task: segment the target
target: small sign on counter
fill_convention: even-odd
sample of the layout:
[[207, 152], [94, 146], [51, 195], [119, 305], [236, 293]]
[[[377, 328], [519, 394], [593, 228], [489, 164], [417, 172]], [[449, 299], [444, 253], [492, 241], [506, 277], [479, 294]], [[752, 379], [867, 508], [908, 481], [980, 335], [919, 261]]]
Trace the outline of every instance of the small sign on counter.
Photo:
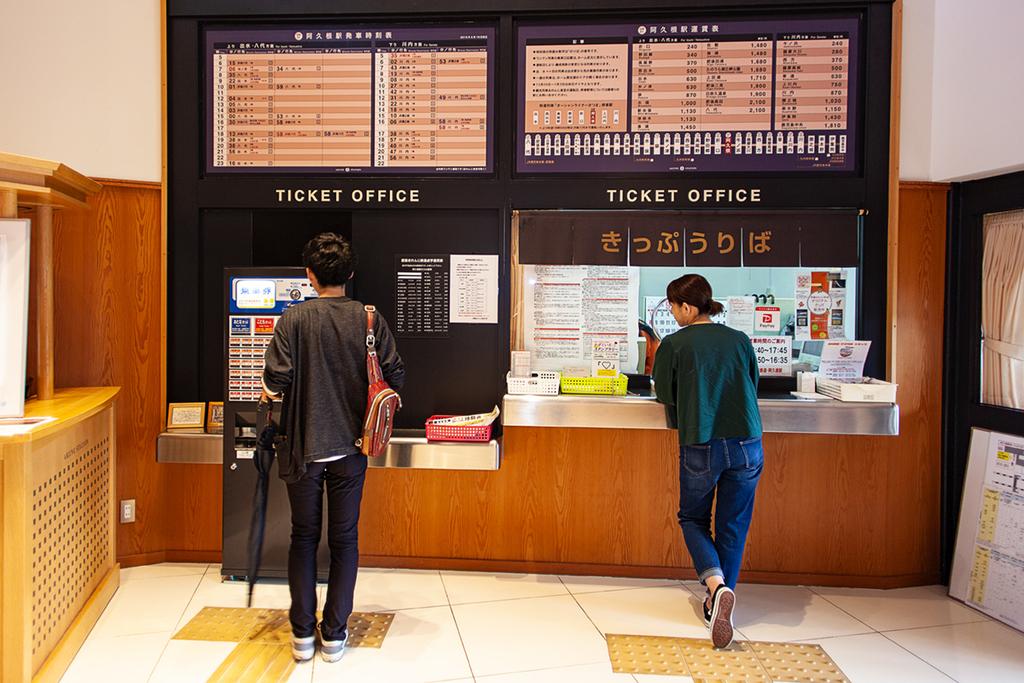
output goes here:
[[619, 342], [614, 340], [592, 340], [592, 376], [597, 377], [617, 377], [619, 373]]
[[851, 380], [862, 377], [865, 363], [871, 345], [871, 341], [850, 341], [831, 340], [824, 342], [818, 374], [826, 379], [841, 380]]

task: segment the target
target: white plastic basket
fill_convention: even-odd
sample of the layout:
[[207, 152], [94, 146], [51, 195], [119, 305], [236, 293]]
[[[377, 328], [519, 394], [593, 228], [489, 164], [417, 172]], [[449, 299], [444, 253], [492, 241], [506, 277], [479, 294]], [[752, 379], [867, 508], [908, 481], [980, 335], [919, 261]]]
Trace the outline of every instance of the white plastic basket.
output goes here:
[[551, 395], [558, 395], [561, 376], [559, 372], [549, 371], [532, 372], [530, 377], [512, 377], [509, 372], [506, 377], [508, 394]]
[[857, 381], [843, 382], [817, 377], [816, 382], [817, 392], [841, 401], [852, 402], [895, 403], [898, 385], [871, 378], [862, 378]]

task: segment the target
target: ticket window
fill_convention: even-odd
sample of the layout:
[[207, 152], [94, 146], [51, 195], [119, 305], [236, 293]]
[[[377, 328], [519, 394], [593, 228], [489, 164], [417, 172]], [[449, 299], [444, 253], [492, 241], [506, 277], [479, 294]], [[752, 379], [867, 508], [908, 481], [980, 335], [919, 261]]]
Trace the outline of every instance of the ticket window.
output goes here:
[[726, 312], [715, 320], [741, 330], [753, 338], [788, 337], [792, 344], [790, 369], [775, 367], [767, 376], [789, 376], [796, 371], [817, 371], [824, 340], [832, 339], [857, 339], [858, 269], [825, 265], [802, 268], [731, 268], [723, 267], [698, 269], [646, 267], [639, 268], [639, 316], [661, 338], [679, 329], [671, 314], [665, 294], [669, 282], [689, 272], [699, 273], [709, 281], [715, 298], [726, 307]]
[[[586, 364], [588, 338], [611, 338], [621, 329], [620, 343], [630, 350], [620, 354], [620, 369], [627, 373], [648, 374], [655, 343], [678, 329], [665, 297], [667, 284], [688, 272], [703, 275], [727, 311], [715, 320], [748, 333], [758, 352], [765, 392], [793, 390], [797, 371], [817, 371], [825, 341], [858, 339], [862, 278], [859, 266], [860, 221], [855, 213], [712, 213], [576, 212], [523, 212], [517, 221], [518, 256], [525, 273], [518, 293], [524, 314], [514, 347], [534, 351], [534, 369], [556, 370], [560, 364], [579, 367]], [[578, 302], [569, 295], [578, 290]]]

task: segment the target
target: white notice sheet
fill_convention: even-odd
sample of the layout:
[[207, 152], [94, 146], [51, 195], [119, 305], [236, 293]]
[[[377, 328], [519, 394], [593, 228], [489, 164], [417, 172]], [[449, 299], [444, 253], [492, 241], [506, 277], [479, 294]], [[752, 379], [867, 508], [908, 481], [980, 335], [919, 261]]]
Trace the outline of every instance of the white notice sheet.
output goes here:
[[637, 358], [639, 279], [636, 270], [617, 266], [524, 266], [524, 335], [526, 350], [533, 351], [534, 369], [561, 371], [567, 366], [591, 366], [592, 340], [619, 341], [621, 368], [636, 368]]
[[973, 429], [950, 587], [950, 595], [1018, 629], [1024, 630], [1024, 438]]
[[498, 255], [456, 255], [450, 256], [450, 300], [449, 323], [497, 324], [498, 315]]

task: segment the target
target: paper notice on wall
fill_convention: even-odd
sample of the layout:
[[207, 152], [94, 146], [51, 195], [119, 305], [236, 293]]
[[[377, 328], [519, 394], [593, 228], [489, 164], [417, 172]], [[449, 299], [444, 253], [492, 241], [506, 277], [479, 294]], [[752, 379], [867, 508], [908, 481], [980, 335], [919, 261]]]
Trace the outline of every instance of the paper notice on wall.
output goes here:
[[749, 336], [753, 334], [754, 330], [754, 319], [756, 300], [754, 296], [742, 296], [738, 297], [728, 297], [725, 304], [726, 312], [726, 318], [725, 325], [743, 332]]
[[787, 336], [766, 336], [764, 337], [752, 337], [751, 341], [757, 357], [758, 367], [760, 376], [792, 377], [792, 338]]
[[450, 271], [451, 283], [450, 287], [449, 318], [450, 323], [496, 324], [498, 320], [498, 255], [450, 255], [450, 257]]
[[681, 329], [671, 312], [670, 304], [665, 297], [651, 296], [645, 297], [645, 319], [650, 326], [655, 330], [661, 339]]
[[796, 274], [795, 295], [795, 339], [802, 340], [845, 339], [846, 279], [846, 271], [801, 271]]
[[854, 341], [830, 340], [823, 344], [818, 374], [828, 379], [841, 380], [850, 380], [862, 377], [864, 365], [871, 345], [871, 341]]
[[1016, 628], [1024, 630], [1024, 438], [973, 429], [950, 586], [951, 595]]
[[636, 367], [638, 359], [637, 338], [637, 315], [639, 295], [639, 279], [636, 270], [617, 266], [532, 266], [524, 266], [524, 342], [526, 349], [533, 352], [535, 370], [563, 371], [567, 367], [592, 367], [592, 341], [599, 340], [619, 342], [620, 367]]

